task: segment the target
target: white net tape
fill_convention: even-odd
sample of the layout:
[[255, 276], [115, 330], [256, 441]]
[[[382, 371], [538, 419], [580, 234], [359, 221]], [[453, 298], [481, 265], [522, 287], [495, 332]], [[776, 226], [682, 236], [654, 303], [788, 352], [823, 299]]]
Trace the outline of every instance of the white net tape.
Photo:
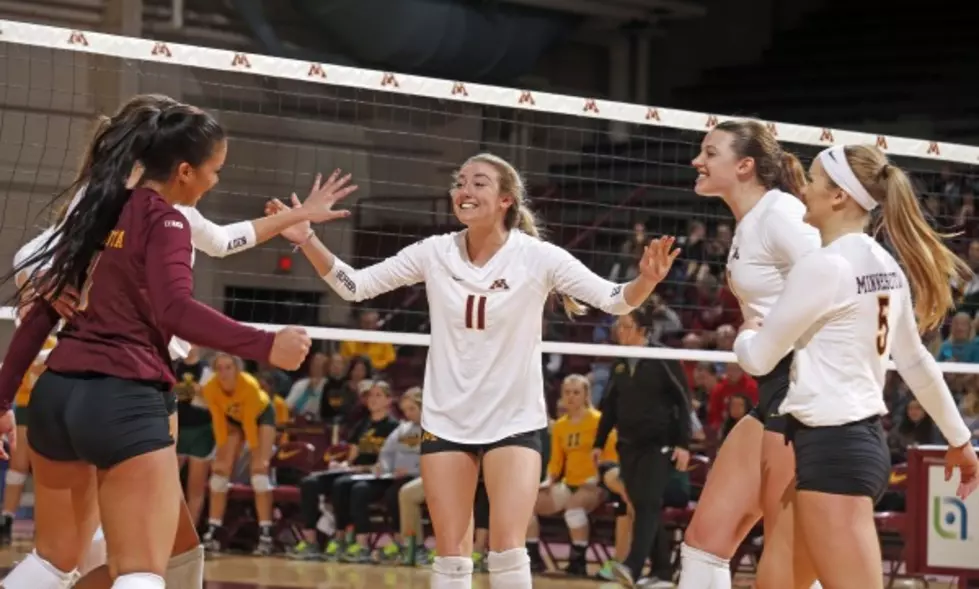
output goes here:
[[[218, 220], [228, 222], [258, 216], [265, 199], [303, 190], [315, 172], [328, 166], [349, 168], [373, 185], [371, 198], [362, 197], [353, 212], [381, 220], [343, 234], [371, 235], [379, 241], [367, 254], [347, 243], [351, 261], [360, 266], [393, 253], [388, 241], [403, 246], [452, 222], [444, 198], [450, 169], [477, 150], [492, 149], [513, 160], [533, 184], [544, 186], [535, 200], [549, 224], [574, 253], [593, 266], [615, 256], [597, 237], [575, 249], [583, 233], [600, 233], [596, 219], [618, 227], [606, 241], [626, 235], [635, 220], [651, 215], [657, 232], [676, 233], [691, 218], [730, 224], [726, 210], [690, 196], [693, 177], [688, 165], [703, 132], [732, 117], [316, 63], [17, 22], [0, 20], [0, 157], [0, 169], [9, 181], [0, 231], [4, 256], [37, 232], [38, 222], [12, 221], [15, 207], [26, 218], [72, 177], [83, 134], [68, 122], [65, 138], [33, 137], [30, 109], [40, 98], [49, 103], [36, 114], [48, 130], [60, 115], [54, 103], [86, 103], [88, 115], [112, 109], [125, 98], [124, 93], [99, 103], [95, 82], [82, 79], [96, 70], [129, 81], [131, 92], [165, 92], [212, 110], [232, 129], [232, 172], [210, 199], [222, 202]], [[979, 162], [979, 148], [927, 140], [774, 122], [768, 124], [785, 147], [807, 159], [826, 144], [869, 143], [878, 145], [911, 171], [935, 180], [944, 164], [957, 164], [961, 181], [972, 180]], [[221, 279], [221, 283], [198, 297], [230, 313], [249, 296], [228, 288], [276, 288], [282, 282], [331, 299], [329, 303], [294, 304], [316, 308], [313, 322], [339, 324], [333, 309], [345, 310], [307, 270], [303, 278], [258, 270], [269, 255], [288, 255], [283, 243], [262, 246], [245, 266], [206, 265], [198, 255], [198, 283]], [[734, 362], [730, 352], [659, 347], [643, 348], [564, 341], [545, 341], [544, 353], [604, 357], [650, 357], [713, 362]], [[375, 307], [392, 315], [415, 316], [412, 332], [379, 331], [307, 326], [315, 340], [384, 342], [405, 346], [428, 346], [424, 311], [402, 311], [400, 302]], [[617, 142], [639, 147], [629, 150], [594, 147], [592, 140], [608, 133], [615, 124], [625, 124], [627, 137]], [[328, 149], [313, 144], [318, 138], [298, 137], [297, 122], [334, 141]], [[234, 161], [236, 145], [252, 142], [252, 162]], [[979, 373], [977, 364], [944, 363], [945, 372]], [[230, 194], [252, 196], [247, 209], [230, 205]], [[406, 198], [385, 200], [373, 194], [394, 187]], [[279, 328], [264, 317], [241, 317], [267, 330]], [[403, 219], [413, 215], [432, 219], [412, 225]], [[0, 319], [13, 319], [12, 308], [0, 308]], [[254, 125], [262, 125], [264, 133], [246, 133]], [[636, 204], [636, 195], [653, 199]], [[409, 204], [424, 197], [426, 205]]]

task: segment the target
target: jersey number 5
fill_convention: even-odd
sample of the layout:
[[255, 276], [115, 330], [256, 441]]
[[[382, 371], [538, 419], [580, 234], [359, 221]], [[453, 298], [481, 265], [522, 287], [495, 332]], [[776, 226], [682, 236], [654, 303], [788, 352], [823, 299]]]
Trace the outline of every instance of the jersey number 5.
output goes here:
[[481, 295], [467, 295], [465, 313], [465, 325], [467, 329], [485, 330], [487, 296]]
[[884, 355], [886, 351], [889, 331], [889, 315], [890, 295], [880, 295], [878, 298], [878, 325], [876, 341], [877, 351], [879, 355]]

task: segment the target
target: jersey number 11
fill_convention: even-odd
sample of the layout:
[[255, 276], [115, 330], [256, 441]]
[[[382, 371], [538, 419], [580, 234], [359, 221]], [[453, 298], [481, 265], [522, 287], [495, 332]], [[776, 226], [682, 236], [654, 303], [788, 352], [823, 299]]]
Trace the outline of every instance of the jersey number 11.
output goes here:
[[484, 295], [471, 295], [467, 295], [465, 313], [465, 325], [467, 329], [485, 330], [486, 310], [487, 297]]

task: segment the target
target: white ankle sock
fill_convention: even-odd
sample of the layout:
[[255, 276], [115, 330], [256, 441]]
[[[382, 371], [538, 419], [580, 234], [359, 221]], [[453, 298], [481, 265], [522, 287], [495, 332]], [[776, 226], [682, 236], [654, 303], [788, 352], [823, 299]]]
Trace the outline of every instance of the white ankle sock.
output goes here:
[[171, 558], [165, 573], [166, 586], [175, 589], [203, 589], [204, 573], [204, 551], [203, 546], [198, 546], [191, 550]]
[[117, 577], [111, 589], [165, 589], [166, 585], [164, 579], [156, 574], [148, 573], [132, 573]]
[[79, 565], [79, 573], [83, 576], [95, 569], [107, 563], [106, 543], [102, 527], [100, 526], [94, 534], [88, 550]]
[[681, 571], [679, 583], [676, 589], [731, 589], [730, 569], [728, 561], [704, 551], [691, 547], [684, 543], [681, 547]]
[[471, 557], [451, 556], [443, 557], [437, 556], [434, 560], [430, 577], [430, 589], [471, 589], [472, 583], [473, 562]]
[[525, 547], [519, 547], [500, 552], [490, 552], [487, 558], [491, 589], [532, 589], [532, 579], [529, 556]]
[[38, 555], [36, 551], [32, 552], [13, 568], [7, 576], [0, 581], [0, 585], [5, 589], [66, 589], [76, 578], [74, 571], [68, 572], [60, 571], [50, 563]]

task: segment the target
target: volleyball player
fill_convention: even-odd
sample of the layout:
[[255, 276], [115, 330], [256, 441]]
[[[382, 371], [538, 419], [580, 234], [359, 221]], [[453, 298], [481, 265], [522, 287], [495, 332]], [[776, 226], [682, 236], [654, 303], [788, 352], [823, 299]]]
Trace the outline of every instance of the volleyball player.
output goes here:
[[[214, 257], [222, 257], [244, 251], [268, 240], [303, 217], [293, 212], [220, 226], [205, 218], [195, 207], [178, 205], [174, 207], [182, 213], [189, 223], [193, 248]], [[167, 582], [179, 586], [198, 587], [202, 585], [204, 556], [195, 527], [195, 519], [184, 501], [173, 558], [167, 572]], [[14, 267], [20, 268], [15, 277], [18, 287], [22, 287], [29, 279], [46, 270], [40, 265], [40, 254], [58, 240], [57, 230], [85, 193], [88, 167], [84, 165], [73, 186], [81, 185], [54, 224], [19, 249], [14, 258]], [[89, 589], [108, 587], [111, 582], [105, 570], [95, 571], [106, 562], [105, 538], [99, 527], [80, 564], [79, 572], [84, 575], [92, 573], [91, 578], [78, 583], [78, 587]], [[335, 172], [328, 182], [321, 184], [321, 177], [317, 177], [309, 197], [316, 201], [327, 195], [334, 201], [354, 191], [358, 187], [345, 185], [349, 178], [339, 178]], [[148, 107], [163, 109], [180, 104], [168, 96], [151, 94], [133, 97], [115, 116], [125, 116], [133, 109]], [[73, 315], [78, 293], [70, 293], [54, 304], [65, 318]], [[173, 337], [170, 342], [170, 352], [173, 359], [184, 359], [189, 351], [189, 344]], [[127, 187], [135, 186], [142, 174], [142, 165], [137, 162], [127, 182]], [[334, 211], [327, 214], [326, 219], [346, 217], [346, 211]], [[96, 135], [110, 119], [102, 118], [96, 131]], [[25, 427], [27, 422], [18, 420]], [[217, 484], [223, 480], [218, 476]]]
[[426, 367], [421, 468], [424, 491], [435, 529], [437, 552], [430, 584], [435, 589], [470, 588], [473, 567], [471, 517], [480, 460], [491, 505], [488, 567], [493, 589], [529, 589], [532, 583], [525, 536], [541, 481], [540, 430], [547, 426], [540, 352], [543, 306], [553, 290], [565, 295], [565, 308], [571, 316], [585, 311], [574, 297], [610, 313], [623, 314], [643, 303], [668, 271], [679, 250], [672, 251], [673, 237], [658, 238], [645, 248], [636, 279], [620, 286], [600, 278], [563, 249], [539, 239], [535, 216], [526, 204], [523, 180], [509, 163], [495, 155], [481, 154], [468, 159], [457, 172], [450, 197], [457, 219], [467, 227], [464, 231], [431, 237], [409, 246], [390, 259], [357, 271], [332, 254], [305, 226], [282, 233], [297, 242], [326, 283], [347, 301], [362, 301], [402, 286], [425, 282], [431, 311], [432, 339]]
[[[794, 543], [796, 562], [811, 558], [810, 580], [816, 576], [833, 589], [870, 589], [883, 587], [882, 559], [873, 516], [874, 504], [889, 486], [890, 455], [880, 417], [888, 412], [882, 397], [888, 356], [892, 355], [898, 372], [947, 439], [945, 479], [949, 481], [955, 466], [962, 472], [956, 495], [963, 500], [979, 485], [979, 462], [970, 443], [971, 436], [936, 362], [921, 342], [919, 332], [939, 328], [947, 311], [955, 308], [949, 279], [967, 282], [972, 274], [964, 262], [947, 249], [923, 217], [908, 176], [873, 145], [834, 146], [821, 152], [810, 167], [812, 182], [805, 190], [806, 221], [820, 230], [823, 248], [798, 262], [788, 276], [783, 293], [765, 318], [748, 318], [733, 347], [740, 363], [751, 374], [765, 374], [778, 363], [786, 348], [795, 346], [795, 377], [779, 411], [789, 418], [788, 434], [796, 459], [794, 494], [790, 493], [793, 518], [780, 517], [775, 526], [776, 547]], [[901, 265], [865, 231], [872, 211], [881, 207], [883, 226], [900, 259]], [[784, 556], [766, 549], [761, 562]]]
[[[819, 247], [819, 236], [812, 227], [803, 222], [805, 207], [797, 197], [805, 183], [804, 169], [795, 157], [783, 151], [767, 126], [756, 121], [740, 120], [721, 122], [703, 139], [700, 153], [692, 163], [698, 173], [694, 192], [703, 196], [719, 196], [727, 203], [738, 222], [728, 258], [727, 273], [729, 285], [740, 301], [742, 314], [749, 319], [765, 315], [781, 292], [789, 270], [803, 256]], [[731, 589], [729, 562], [745, 537], [763, 515], [766, 534], [770, 533], [781, 508], [780, 500], [793, 477], [793, 455], [784, 440], [785, 418], [778, 415], [778, 407], [787, 392], [792, 355], [787, 345], [778, 364], [758, 378], [760, 403], [750, 418], [741, 420], [722, 444], [681, 547], [680, 589]], [[792, 578], [791, 558], [780, 561], [783, 570], [770, 570], [778, 579]]]
[[[161, 588], [176, 529], [180, 492], [164, 391], [174, 384], [166, 346], [171, 334], [288, 368], [298, 367], [308, 351], [310, 339], [297, 327], [270, 334], [242, 326], [192, 300], [191, 245], [187, 221], [171, 204], [193, 205], [214, 185], [228, 149], [223, 129], [205, 112], [183, 104], [165, 107], [141, 106], [114, 118], [98, 132], [87, 160], [88, 189], [37, 260], [49, 270], [33, 285], [40, 296], [15, 334], [0, 374], [0, 433], [12, 436], [15, 421], [9, 407], [15, 387], [60, 317], [48, 301], [57, 299], [68, 285], [80, 289], [78, 312], [63, 330], [32, 395], [29, 437], [38, 489], [68, 490], [77, 508], [50, 502], [36, 512], [36, 550], [17, 566], [3, 582], [5, 589], [62, 587], [68, 579], [82, 547], [92, 537], [88, 510], [84, 495], [94, 488], [93, 480], [98, 468], [98, 495], [116, 589]], [[139, 188], [129, 191], [125, 184], [138, 160], [144, 168]]]

